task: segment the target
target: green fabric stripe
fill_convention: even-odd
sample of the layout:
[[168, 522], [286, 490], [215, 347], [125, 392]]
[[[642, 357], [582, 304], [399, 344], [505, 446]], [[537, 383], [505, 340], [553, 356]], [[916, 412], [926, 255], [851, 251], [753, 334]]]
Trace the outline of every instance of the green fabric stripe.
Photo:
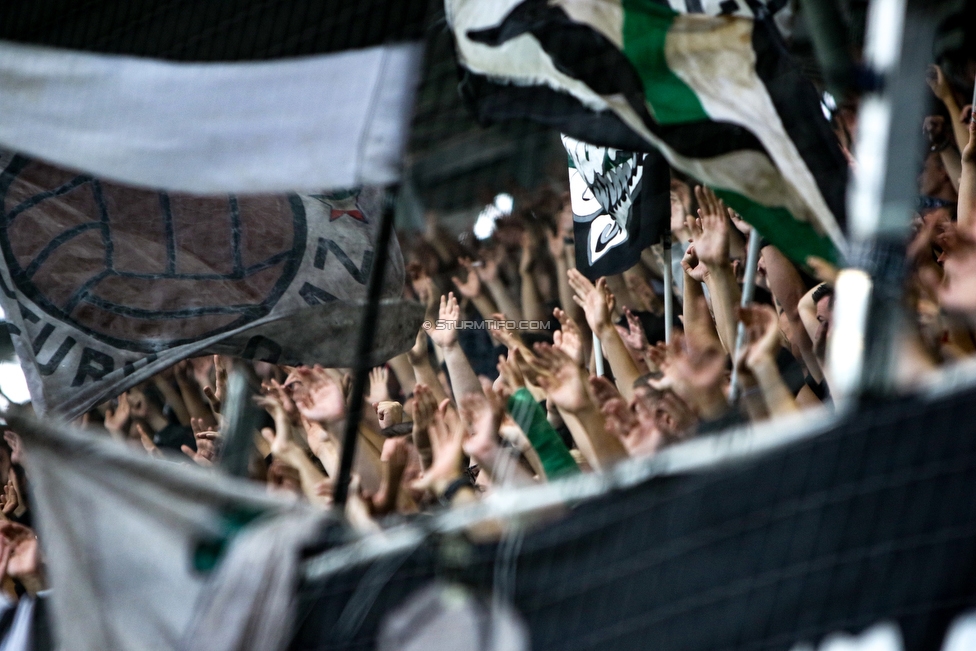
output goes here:
[[841, 263], [839, 253], [830, 238], [817, 232], [809, 223], [798, 220], [785, 208], [765, 206], [733, 191], [714, 188], [715, 194], [753, 226], [785, 255], [797, 263], [805, 266], [808, 256], [820, 257], [836, 265]]
[[548, 422], [545, 412], [534, 399], [529, 391], [523, 387], [514, 393], [509, 399], [507, 406], [509, 413], [525, 434], [538, 456], [548, 479], [553, 480], [570, 475], [579, 474], [579, 468], [569, 451], [557, 433]]
[[695, 92], [670, 70], [665, 57], [665, 43], [668, 32], [678, 14], [669, 8], [650, 0], [623, 0], [624, 13], [623, 30], [623, 52], [634, 65], [644, 84], [645, 96], [657, 121], [662, 124], [670, 124], [703, 120], [709, 118]]

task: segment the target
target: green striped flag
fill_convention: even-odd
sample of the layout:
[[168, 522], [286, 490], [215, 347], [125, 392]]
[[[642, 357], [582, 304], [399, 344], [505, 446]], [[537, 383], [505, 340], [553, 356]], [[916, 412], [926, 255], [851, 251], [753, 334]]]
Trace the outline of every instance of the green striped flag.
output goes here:
[[846, 245], [842, 231], [847, 164], [821, 111], [818, 93], [792, 64], [772, 21], [758, 0], [751, 2], [754, 17], [678, 13], [670, 5], [648, 0], [447, 0], [448, 15], [464, 72], [462, 91], [482, 123], [524, 117], [548, 124], [577, 139], [630, 151], [659, 150], [672, 166], [704, 182], [786, 254], [802, 263], [810, 254], [838, 262]]

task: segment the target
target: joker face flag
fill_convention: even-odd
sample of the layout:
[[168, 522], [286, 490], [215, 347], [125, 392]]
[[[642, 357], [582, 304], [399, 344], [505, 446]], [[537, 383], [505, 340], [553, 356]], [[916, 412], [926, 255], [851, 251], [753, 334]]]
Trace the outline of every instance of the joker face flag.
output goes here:
[[577, 268], [590, 279], [623, 272], [638, 262], [642, 250], [660, 240], [670, 214], [669, 190], [670, 178], [668, 165], [659, 155], [625, 152], [617, 149], [592, 145], [563, 135], [562, 140], [569, 156], [570, 193], [574, 218]]
[[[38, 413], [53, 410], [70, 418], [188, 356], [212, 351], [282, 364], [319, 363], [328, 366], [350, 366], [374, 254], [373, 243], [385, 197], [382, 189], [371, 187], [348, 191], [313, 194], [191, 196], [119, 185], [7, 153], [0, 158], [0, 301]], [[421, 319], [421, 307], [396, 303], [403, 285], [403, 263], [396, 242], [391, 244], [382, 297], [395, 301], [382, 311], [373, 357], [377, 364], [410, 347]]]

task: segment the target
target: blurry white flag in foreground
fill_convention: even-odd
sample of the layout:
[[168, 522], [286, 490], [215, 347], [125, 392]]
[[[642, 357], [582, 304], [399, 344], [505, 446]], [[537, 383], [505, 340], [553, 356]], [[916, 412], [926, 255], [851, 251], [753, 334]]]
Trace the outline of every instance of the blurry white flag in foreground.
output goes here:
[[117, 442], [48, 422], [31, 424], [12, 418], [26, 446], [32, 497], [53, 601], [54, 632], [60, 648], [76, 651], [174, 651], [178, 650], [239, 651], [280, 648], [291, 634], [299, 551], [319, 530], [325, 514], [300, 503], [273, 499], [251, 482], [231, 479], [193, 465], [158, 460], [131, 451]]
[[168, 6], [147, 6], [144, 16], [125, 2], [108, 2], [72, 9], [69, 33], [54, 1], [40, 0], [26, 5], [0, 7], [0, 147], [95, 176], [132, 185], [198, 194], [331, 189], [397, 182], [423, 53], [418, 30], [425, 2], [405, 7], [383, 0], [370, 3], [367, 30], [356, 11], [332, 11], [330, 16], [305, 0], [270, 3], [233, 2], [232, 10], [204, 0], [191, 12]]

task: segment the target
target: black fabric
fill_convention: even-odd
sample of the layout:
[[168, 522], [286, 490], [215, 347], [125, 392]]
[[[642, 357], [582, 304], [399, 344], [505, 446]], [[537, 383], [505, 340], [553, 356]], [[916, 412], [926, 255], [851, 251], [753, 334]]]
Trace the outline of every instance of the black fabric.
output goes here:
[[156, 433], [153, 438], [153, 443], [158, 447], [173, 450], [180, 451], [182, 445], [187, 445], [193, 450], [197, 450], [194, 436], [191, 428], [180, 425], [177, 423], [170, 423]]
[[628, 238], [591, 265], [588, 259], [588, 241], [593, 222], [582, 222], [574, 219], [574, 231], [576, 268], [585, 276], [591, 280], [622, 273], [639, 262], [641, 253], [646, 248], [660, 241], [666, 229], [670, 227], [671, 206], [670, 199], [670, 166], [660, 153], [655, 150], [644, 154], [642, 178], [634, 191], [635, 196], [627, 223]]
[[[633, 65], [614, 43], [588, 26], [571, 20], [561, 7], [551, 6], [544, 0], [526, 0], [514, 8], [497, 27], [467, 32], [467, 36], [474, 42], [494, 46], [527, 32], [535, 37], [560, 71], [582, 82], [602, 96], [621, 95], [641, 118], [646, 127], [679, 154], [692, 158], [709, 158], [740, 150], [754, 150], [769, 155], [756, 136], [747, 129], [736, 124], [714, 120], [664, 125], [658, 123], [647, 109], [642, 80]], [[554, 91], [533, 94], [519, 93], [516, 89], [550, 90], [544, 86], [503, 85], [501, 89], [491, 89], [485, 84], [493, 84], [487, 79], [477, 82], [472, 79], [462, 82], [462, 93], [478, 90], [494, 96], [492, 104], [511, 103], [516, 105], [499, 111], [512, 117], [528, 117], [538, 114], [546, 117], [545, 124], [552, 124], [568, 135], [585, 142], [617, 147], [603, 138], [602, 123], [595, 123], [591, 131], [579, 134], [570, 129], [576, 121], [571, 115], [567, 125], [559, 124], [561, 116], [554, 108], [524, 107], [521, 112], [517, 104], [527, 100], [536, 103], [551, 101]], [[642, 144], [625, 150], [645, 152], [656, 151], [653, 145], [638, 136]], [[607, 128], [616, 141], [618, 123], [611, 123]], [[468, 96], [468, 104], [478, 104], [484, 101], [481, 97]], [[480, 119], [488, 117], [483, 109], [476, 112]], [[598, 114], [602, 117], [613, 112], [604, 111]], [[559, 102], [559, 109], [567, 108], [563, 102]]]
[[819, 95], [811, 82], [801, 74], [794, 63], [768, 11], [762, 11], [763, 18], [755, 21], [753, 30], [752, 43], [756, 56], [756, 72], [763, 83], [791, 140], [795, 143], [801, 156], [814, 177], [827, 205], [843, 231], [846, 226], [846, 196], [848, 173], [848, 164], [840, 148], [839, 143], [821, 109]]
[[791, 393], [795, 397], [807, 382], [802, 364], [794, 357], [791, 351], [781, 346], [776, 355], [776, 363], [780, 374]]
[[31, 624], [32, 632], [32, 651], [54, 651], [56, 645], [54, 640], [51, 622], [49, 612], [48, 597], [44, 596], [37, 596]]
[[510, 587], [496, 595], [510, 601], [530, 627], [533, 651], [664, 649], [671, 651], [726, 649], [787, 651], [803, 640], [816, 646], [831, 632], [859, 632], [880, 621], [897, 621], [908, 651], [937, 650], [953, 617], [976, 604], [976, 502], [970, 498], [976, 475], [976, 393], [971, 390], [928, 403], [911, 398], [870, 406], [825, 433], [755, 458], [684, 476], [664, 476], [578, 505], [564, 518], [499, 544], [473, 545], [456, 539], [440, 540], [367, 564], [350, 564], [328, 578], [301, 587], [298, 630], [290, 651], [372, 649], [383, 616], [436, 576], [461, 581], [484, 592], [499, 584]]
[[32, 44], [112, 54], [121, 54], [181, 61], [233, 61], [301, 56], [346, 50], [421, 38], [428, 0], [375, 0], [371, 2], [356, 0], [169, 0], [165, 2], [150, 0], [32, 0], [28, 2], [0, 2], [0, 39]]

